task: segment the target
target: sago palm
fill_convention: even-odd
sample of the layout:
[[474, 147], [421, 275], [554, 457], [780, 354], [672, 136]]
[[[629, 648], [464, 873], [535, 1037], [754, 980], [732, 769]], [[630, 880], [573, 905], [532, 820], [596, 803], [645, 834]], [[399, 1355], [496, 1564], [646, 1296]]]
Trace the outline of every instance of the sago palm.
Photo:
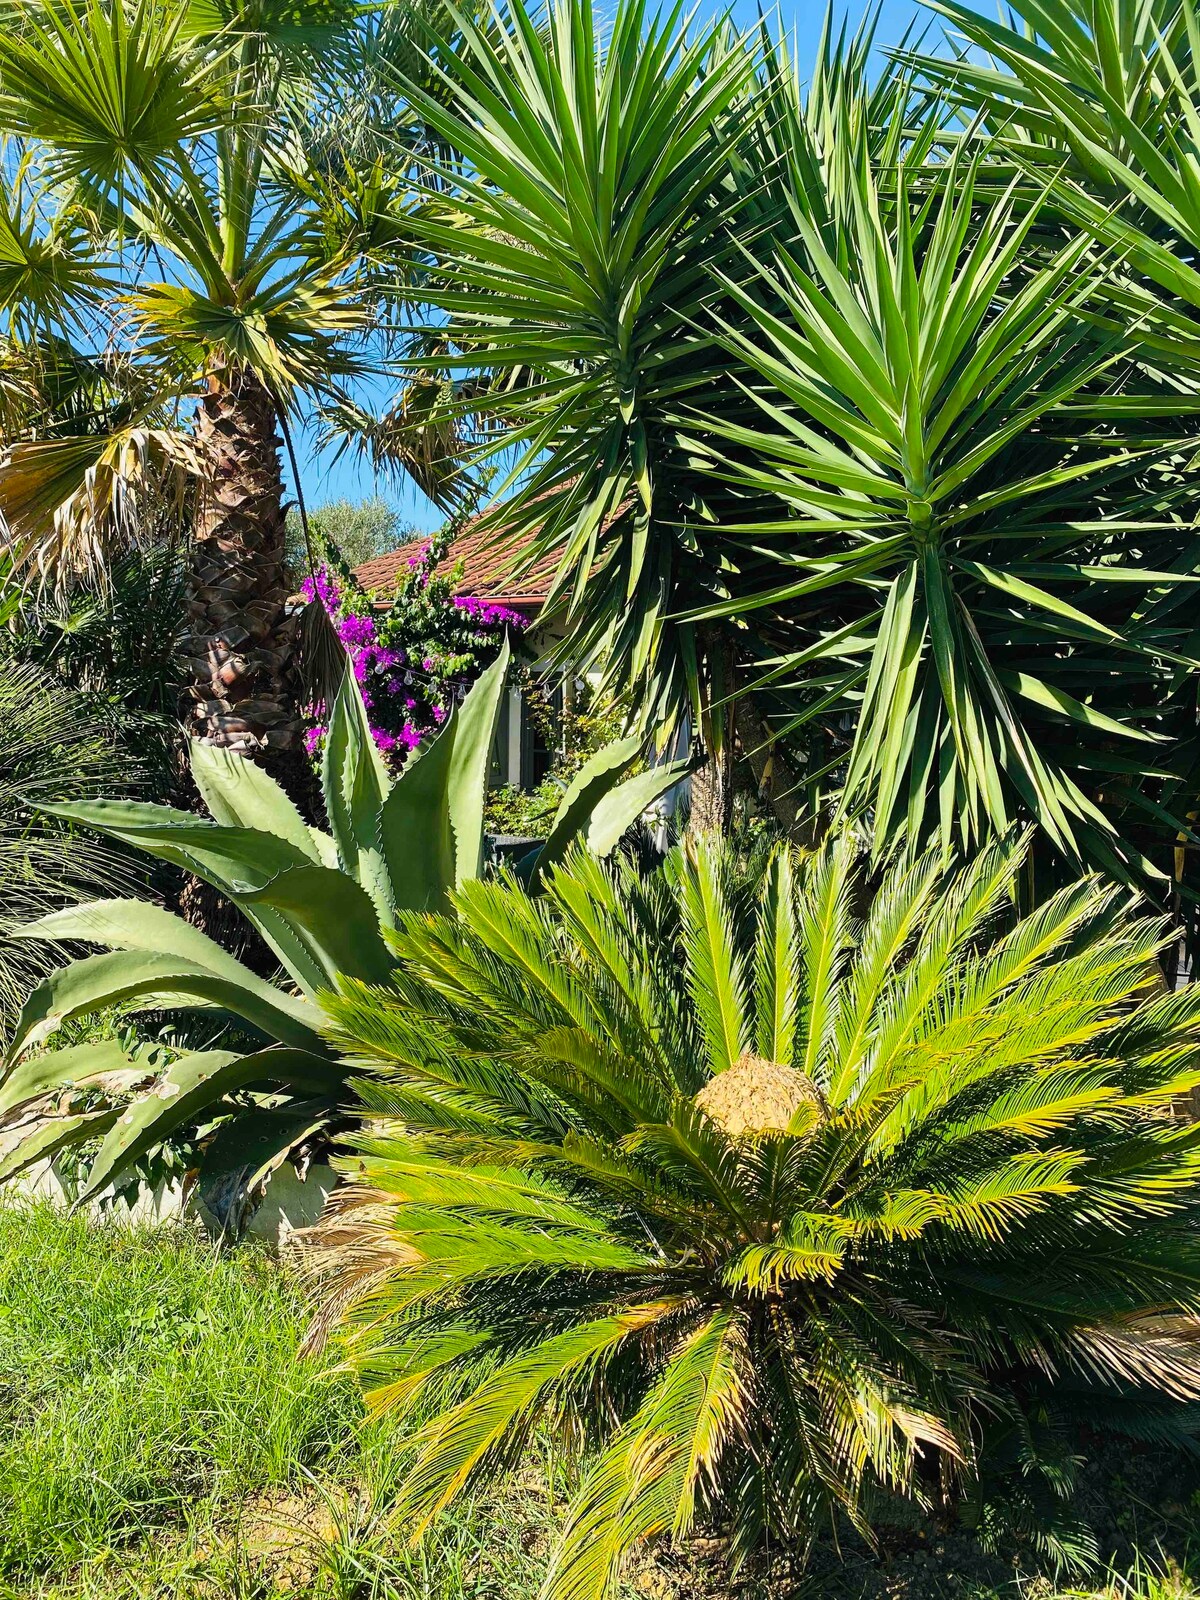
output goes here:
[[1196, 1183], [1200, 1129], [1171, 1117], [1172, 1102], [1200, 1078], [1197, 991], [1144, 998], [1162, 927], [1126, 915], [1116, 892], [1083, 880], [1016, 924], [1005, 914], [1023, 852], [993, 844], [964, 869], [944, 870], [933, 855], [896, 858], [875, 886], [852, 839], [842, 834], [807, 859], [780, 850], [747, 877], [724, 847], [702, 842], [652, 878], [576, 856], [557, 870], [536, 903], [505, 883], [467, 885], [454, 896], [456, 914], [406, 918], [393, 938], [400, 961], [390, 988], [348, 982], [329, 1004], [344, 1048], [360, 1066], [365, 1129], [345, 1170], [356, 1180], [319, 1236], [325, 1324], [341, 1316], [372, 1405], [423, 1412], [398, 1511], [415, 1533], [467, 1486], [512, 1460], [542, 1421], [557, 1420], [589, 1450], [545, 1590], [555, 1600], [594, 1600], [612, 1592], [625, 1554], [637, 1541], [714, 1520], [742, 1558], [767, 1539], [804, 1537], [842, 1515], [866, 1532], [882, 1497], [929, 1498], [981, 1471], [985, 1431], [1001, 1418], [1016, 1420], [1044, 1370], [1090, 1393], [1091, 1415], [1166, 1427], [1171, 1402], [1200, 1394], [1195, 1348], [1200, 1281]]

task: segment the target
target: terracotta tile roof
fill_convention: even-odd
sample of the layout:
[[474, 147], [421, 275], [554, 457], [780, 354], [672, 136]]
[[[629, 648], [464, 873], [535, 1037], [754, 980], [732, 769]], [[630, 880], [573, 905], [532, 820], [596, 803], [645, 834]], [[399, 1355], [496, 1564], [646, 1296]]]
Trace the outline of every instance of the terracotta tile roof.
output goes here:
[[[446, 576], [461, 562], [463, 571], [457, 592], [475, 598], [495, 600], [520, 611], [537, 612], [546, 600], [557, 565], [556, 556], [543, 557], [514, 581], [510, 574], [528, 540], [508, 539], [469, 523], [459, 535], [436, 572]], [[409, 543], [369, 560], [355, 569], [355, 579], [365, 588], [385, 597], [395, 590], [415, 547]]]

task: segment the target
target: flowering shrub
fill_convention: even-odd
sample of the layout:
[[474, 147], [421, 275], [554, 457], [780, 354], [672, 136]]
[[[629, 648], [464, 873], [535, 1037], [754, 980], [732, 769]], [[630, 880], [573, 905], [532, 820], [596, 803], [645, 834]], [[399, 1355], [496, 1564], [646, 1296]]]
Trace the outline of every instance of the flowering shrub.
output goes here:
[[[433, 732], [500, 650], [506, 630], [522, 631], [527, 619], [501, 604], [455, 592], [461, 579], [461, 566], [442, 576], [435, 571], [450, 549], [453, 528], [415, 546], [396, 590], [383, 606], [363, 590], [333, 544], [326, 545], [324, 564], [301, 585], [305, 600], [323, 605], [346, 648], [370, 718], [372, 733], [379, 750], [399, 761]], [[316, 755], [326, 731], [323, 704], [310, 706], [306, 748]]]

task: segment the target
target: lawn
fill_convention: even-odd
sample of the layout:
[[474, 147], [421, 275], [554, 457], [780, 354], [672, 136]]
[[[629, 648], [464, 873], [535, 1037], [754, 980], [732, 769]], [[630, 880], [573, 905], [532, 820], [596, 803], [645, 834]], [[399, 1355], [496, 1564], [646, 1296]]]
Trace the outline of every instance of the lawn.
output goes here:
[[[395, 1427], [363, 1424], [354, 1385], [337, 1372], [334, 1354], [302, 1362], [295, 1353], [305, 1320], [299, 1286], [271, 1255], [256, 1248], [221, 1254], [189, 1229], [133, 1229], [114, 1221], [100, 1228], [42, 1207], [0, 1210], [0, 1595], [6, 1600], [104, 1600], [149, 1596], [252, 1600], [300, 1595], [329, 1600], [534, 1600], [562, 1483], [550, 1452], [499, 1497], [460, 1508], [414, 1551], [386, 1517], [390, 1490], [405, 1449]], [[1195, 1475], [1175, 1460], [1127, 1454], [1089, 1479], [1087, 1510], [1102, 1530], [1118, 1579], [1057, 1584], [1035, 1564], [981, 1556], [966, 1537], [916, 1533], [896, 1540], [880, 1559], [852, 1547], [820, 1554], [805, 1576], [776, 1569], [733, 1590], [744, 1600], [780, 1600], [793, 1596], [968, 1600], [1101, 1593], [1158, 1600], [1200, 1594], [1200, 1559], [1189, 1576], [1189, 1529], [1200, 1521]], [[689, 1561], [670, 1555], [632, 1570], [628, 1594], [658, 1600], [725, 1594], [718, 1560], [702, 1545]]]

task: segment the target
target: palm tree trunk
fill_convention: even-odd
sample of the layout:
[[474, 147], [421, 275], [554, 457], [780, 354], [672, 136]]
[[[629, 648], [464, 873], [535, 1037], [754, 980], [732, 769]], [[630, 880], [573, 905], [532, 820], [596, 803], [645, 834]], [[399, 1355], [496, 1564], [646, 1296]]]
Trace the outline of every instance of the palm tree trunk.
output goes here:
[[718, 625], [706, 625], [700, 632], [702, 691], [706, 702], [701, 708], [699, 735], [706, 760], [693, 772], [690, 783], [690, 810], [688, 826], [693, 833], [717, 833], [727, 837], [732, 831], [734, 812], [735, 760], [734, 702], [731, 696], [734, 668], [733, 646], [729, 630]]
[[213, 365], [196, 417], [195, 440], [205, 471], [197, 517], [187, 605], [189, 624], [182, 646], [190, 680], [185, 696], [184, 720], [187, 733], [257, 760], [293, 792], [306, 786], [307, 764], [302, 751], [296, 660], [300, 619], [287, 613], [284, 492], [276, 405], [263, 383], [245, 368]]

